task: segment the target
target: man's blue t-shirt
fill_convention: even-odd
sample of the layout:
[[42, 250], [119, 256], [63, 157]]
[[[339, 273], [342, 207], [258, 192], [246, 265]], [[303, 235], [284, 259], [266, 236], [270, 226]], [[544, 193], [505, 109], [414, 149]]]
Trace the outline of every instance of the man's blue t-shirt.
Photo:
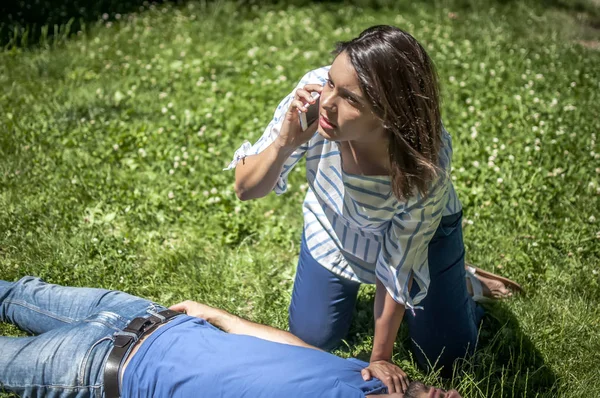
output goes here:
[[388, 392], [382, 382], [377, 379], [366, 381], [362, 379], [361, 370], [369, 364], [355, 359], [344, 359], [325, 352], [307, 348], [272, 342], [249, 336], [229, 334], [218, 329], [203, 319], [183, 315], [176, 318], [150, 336], [143, 344], [128, 365], [123, 376], [122, 398], [175, 397], [188, 398], [194, 397], [301, 398], [329, 397], [336, 398], [363, 398], [367, 395]]

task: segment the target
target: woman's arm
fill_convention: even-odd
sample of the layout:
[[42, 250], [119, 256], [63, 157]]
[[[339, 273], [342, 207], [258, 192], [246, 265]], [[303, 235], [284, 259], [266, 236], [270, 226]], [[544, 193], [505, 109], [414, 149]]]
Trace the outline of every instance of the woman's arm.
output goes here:
[[319, 350], [319, 349], [306, 343], [291, 333], [272, 327], [249, 321], [234, 315], [226, 311], [193, 301], [188, 300], [181, 303], [171, 306], [170, 309], [175, 311], [184, 312], [188, 315], [198, 317], [204, 319], [213, 325], [228, 333], [253, 336], [261, 339], [285, 344], [299, 346]]
[[405, 310], [404, 305], [396, 302], [387, 291], [384, 285], [377, 278], [376, 285], [376, 294], [374, 307], [375, 329], [374, 343], [369, 366], [361, 371], [362, 375], [365, 380], [369, 380], [373, 377], [376, 377], [384, 383], [390, 393], [404, 393], [408, 387], [409, 381], [405, 372], [400, 368], [391, 362], [394, 344]]
[[384, 361], [391, 361], [394, 343], [405, 311], [405, 306], [396, 302], [387, 291], [384, 285], [377, 278], [376, 285], [376, 293], [374, 307], [375, 333], [372, 353], [370, 360], [372, 362], [383, 360]]
[[263, 197], [273, 190], [280, 176], [286, 160], [302, 145], [309, 141], [316, 132], [318, 121], [314, 122], [303, 132], [299, 120], [298, 111], [307, 112], [306, 104], [314, 103], [315, 99], [311, 96], [311, 92], [321, 92], [323, 86], [316, 84], [309, 84], [302, 87], [297, 87], [290, 100], [284, 99], [283, 104], [289, 105], [283, 116], [280, 128], [276, 125], [271, 133], [278, 135], [265, 150], [256, 155], [246, 157], [237, 163], [235, 174], [235, 189], [237, 197], [241, 200], [248, 200]]
[[249, 200], [263, 197], [272, 191], [281, 173], [284, 163], [294, 151], [295, 148], [285, 146], [278, 138], [274, 141], [263, 151], [256, 155], [246, 157], [237, 164], [235, 171], [235, 189], [237, 197], [241, 200]]

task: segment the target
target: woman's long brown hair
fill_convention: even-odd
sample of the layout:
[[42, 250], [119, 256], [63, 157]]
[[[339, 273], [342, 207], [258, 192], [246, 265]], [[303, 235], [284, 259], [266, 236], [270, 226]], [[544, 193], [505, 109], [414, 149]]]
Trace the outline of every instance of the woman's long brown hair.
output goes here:
[[335, 53], [345, 52], [356, 70], [362, 91], [369, 101], [373, 112], [381, 121], [389, 136], [389, 154], [391, 170], [392, 191], [399, 200], [406, 199], [418, 192], [426, 196], [430, 184], [440, 173], [438, 162], [442, 128], [438, 81], [434, 65], [424, 49], [411, 35], [396, 27], [384, 25], [367, 28], [356, 38], [347, 42], [338, 43]]

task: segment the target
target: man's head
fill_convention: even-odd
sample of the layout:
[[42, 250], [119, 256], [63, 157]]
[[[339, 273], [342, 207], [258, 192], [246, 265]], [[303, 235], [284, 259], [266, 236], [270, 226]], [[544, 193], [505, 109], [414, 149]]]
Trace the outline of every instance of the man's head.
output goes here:
[[432, 386], [427, 386], [423, 383], [416, 381], [412, 381], [409, 385], [408, 389], [404, 395], [404, 398], [461, 398], [460, 394], [455, 390], [451, 390], [447, 391], [439, 389], [437, 389]]

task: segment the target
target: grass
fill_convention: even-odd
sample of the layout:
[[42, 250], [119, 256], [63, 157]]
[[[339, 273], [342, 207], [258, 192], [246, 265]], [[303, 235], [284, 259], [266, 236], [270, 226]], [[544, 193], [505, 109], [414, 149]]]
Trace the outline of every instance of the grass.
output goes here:
[[[466, 7], [451, 3], [350, 7], [329, 3], [294, 6], [236, 6], [232, 2], [152, 6], [114, 20], [100, 22], [87, 31], [55, 44], [31, 48], [10, 47], [0, 53], [0, 279], [13, 280], [30, 273], [53, 283], [119, 289], [167, 304], [190, 298], [219, 306], [254, 320], [285, 328], [302, 224], [300, 208], [305, 188], [302, 166], [293, 171], [287, 195], [243, 203], [234, 198], [232, 173], [221, 171], [243, 139], [257, 140], [277, 104], [306, 71], [331, 62], [329, 52], [336, 41], [351, 38], [370, 25], [388, 23], [405, 28], [424, 44], [436, 62], [442, 83], [444, 124], [454, 139], [454, 180], [465, 210], [465, 239], [469, 261], [522, 282], [529, 295], [489, 307], [482, 327], [480, 350], [456, 369], [453, 380], [441, 380], [416, 368], [407, 349], [407, 333], [403, 326], [396, 345], [396, 362], [415, 378], [457, 388], [466, 397], [596, 397], [600, 395], [600, 213], [600, 151], [597, 141], [600, 128], [600, 52], [577, 44], [578, 36], [561, 30], [556, 11], [519, 3]], [[362, 288], [348, 343], [336, 353], [345, 356], [369, 356], [371, 344], [373, 287]], [[0, 324], [1, 334], [20, 335], [14, 327]], [[587, 29], [585, 39], [596, 33]]]

